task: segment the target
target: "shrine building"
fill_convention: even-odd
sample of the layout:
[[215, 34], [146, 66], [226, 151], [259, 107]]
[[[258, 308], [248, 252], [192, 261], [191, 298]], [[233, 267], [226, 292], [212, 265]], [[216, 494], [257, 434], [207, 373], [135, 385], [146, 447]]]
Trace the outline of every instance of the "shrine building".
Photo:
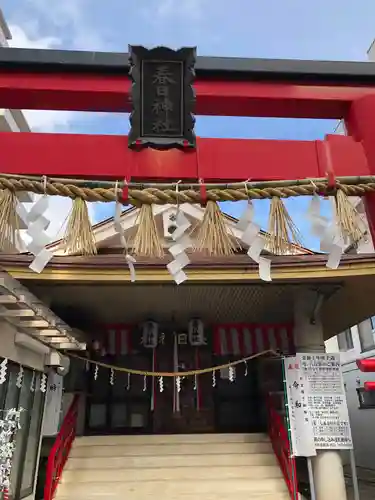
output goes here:
[[[172, 283], [164, 261], [147, 259], [136, 261], [136, 283], [130, 282], [118, 234], [114, 231], [113, 218], [93, 226], [98, 252], [96, 256], [65, 255], [60, 240], [49, 246], [55, 255], [41, 275], [28, 269], [33, 257], [26, 254], [1, 255], [1, 266], [69, 326], [80, 345], [87, 345], [87, 351], [71, 351], [92, 361], [89, 366], [84, 360], [71, 358], [69, 370], [64, 371], [65, 358], [59, 358], [61, 376], [49, 374], [52, 387], [57, 381], [64, 386], [63, 405], [66, 411], [74, 401], [77, 438], [60, 485], [55, 484], [57, 499], [73, 493], [77, 499], [93, 489], [104, 494], [107, 487], [104, 462], [118, 472], [123, 466], [117, 454], [134, 454], [131, 463], [142, 463], [143, 454], [162, 456], [148, 459], [142, 469], [146, 476], [158, 482], [154, 467], [168, 467], [170, 480], [186, 481], [201, 477], [196, 469], [204, 470], [205, 460], [209, 466], [204, 484], [209, 488], [220, 479], [239, 482], [247, 493], [270, 494], [274, 499], [289, 498], [288, 488], [281, 474], [277, 460], [269, 457], [267, 436], [269, 425], [280, 425], [279, 421], [269, 422], [268, 414], [283, 409], [282, 374], [280, 364], [268, 356], [251, 359], [236, 366], [233, 371], [227, 368], [181, 379], [179, 389], [174, 379], [163, 377], [154, 378], [114, 371], [95, 363], [150, 372], [173, 372], [195, 370], [220, 365], [271, 350], [287, 355], [296, 352], [318, 352], [323, 349], [325, 339], [368, 314], [371, 308], [374, 259], [365, 255], [345, 255], [338, 270], [328, 270], [325, 266], [326, 257], [296, 246], [291, 256], [273, 257], [273, 283], [262, 283], [246, 255], [245, 247], [232, 256], [210, 259], [204, 255], [192, 254], [188, 282], [178, 286]], [[176, 209], [165, 205], [154, 210], [154, 217], [166, 251], [173, 242], [168, 232], [169, 216]], [[127, 239], [135, 230], [139, 208], [131, 208], [122, 212], [121, 221]], [[139, 469], [126, 476], [120, 475], [111, 488], [112, 492], [131, 491]], [[63, 347], [67, 341], [51, 328], [40, 330], [41, 340], [46, 335], [51, 349]], [[204, 209], [190, 205], [182, 205], [181, 209], [192, 224], [202, 219]], [[44, 441], [57, 430], [62, 421], [51, 416], [47, 406]], [[236, 236], [236, 220], [226, 215], [227, 229]], [[263, 478], [246, 482], [254, 461], [254, 470]], [[174, 470], [172, 465], [176, 460], [193, 468]], [[146, 495], [154, 482], [136, 485]], [[331, 460], [340, 460], [339, 452], [326, 452]], [[56, 404], [50, 391], [49, 400], [54, 413]], [[213, 449], [223, 458], [214, 458], [210, 458]], [[327, 474], [324, 460], [320, 474]], [[19, 320], [26, 325], [30, 318], [26, 317]], [[186, 461], [175, 452], [187, 454]]]
[[[98, 498], [144, 500], [158, 493], [166, 500], [192, 500], [202, 495], [213, 500], [296, 500], [303, 492], [301, 477], [308, 470], [317, 500], [347, 500], [341, 449], [349, 449], [350, 427], [344, 436], [340, 424], [322, 422], [323, 435], [310, 434], [312, 454], [296, 452], [297, 407], [305, 426], [297, 437], [306, 449], [309, 410], [302, 405], [303, 393], [292, 409], [284, 369], [295, 355], [323, 356], [325, 341], [374, 314], [375, 264], [374, 255], [345, 253], [367, 235], [375, 239], [375, 149], [373, 140], [375, 100], [375, 65], [370, 63], [252, 60], [197, 57], [195, 48], [179, 49], [130, 47], [130, 54], [106, 54], [34, 50], [0, 49], [0, 107], [15, 109], [50, 109], [131, 113], [129, 137], [0, 132], [1, 169], [0, 178], [0, 310], [2, 326], [0, 348], [0, 396], [3, 425], [12, 429], [2, 435], [1, 486], [2, 499], [91, 500]], [[348, 136], [328, 136], [318, 141], [279, 141], [197, 138], [194, 133], [194, 114], [345, 119]], [[321, 254], [303, 247], [283, 200], [292, 196], [312, 196], [306, 216], [322, 247]], [[52, 242], [46, 237], [48, 198], [57, 194], [74, 200], [63, 239]], [[87, 202], [113, 202], [114, 217], [92, 226], [88, 215]], [[253, 199], [270, 199], [269, 223], [266, 233], [253, 221]], [[246, 201], [239, 221], [221, 212], [220, 201]], [[366, 235], [349, 196], [362, 196], [371, 234]], [[335, 210], [332, 222], [321, 214], [321, 202], [331, 196]], [[337, 382], [338, 396], [330, 394], [330, 401], [346, 404]], [[21, 197], [30, 192], [39, 196], [35, 199]], [[301, 370], [293, 360], [292, 369]]]

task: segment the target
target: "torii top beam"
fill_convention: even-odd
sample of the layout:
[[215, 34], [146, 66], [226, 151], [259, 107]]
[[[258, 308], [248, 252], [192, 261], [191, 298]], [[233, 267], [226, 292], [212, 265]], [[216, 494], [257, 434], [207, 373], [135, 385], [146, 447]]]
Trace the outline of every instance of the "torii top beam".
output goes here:
[[[66, 177], [71, 176], [144, 180], [169, 180], [202, 178], [208, 181], [239, 181], [247, 179], [293, 179], [324, 176], [328, 170], [338, 175], [362, 175], [375, 174], [375, 64], [366, 62], [329, 62], [197, 57], [194, 87], [197, 95], [197, 115], [327, 118], [345, 119], [352, 136], [328, 136], [325, 141], [285, 141], [206, 139], [198, 139], [196, 152], [146, 150], [139, 152], [129, 150], [124, 136], [95, 136], [89, 135], [0, 133], [1, 167], [2, 172]], [[70, 110], [122, 112], [130, 111], [130, 80], [128, 76], [128, 54], [121, 54], [2, 48], [0, 52], [0, 108]]]
[[[375, 64], [366, 62], [341, 62], [198, 57], [196, 65], [197, 78], [194, 84], [197, 96], [196, 115], [293, 117], [300, 118], [344, 118], [352, 102], [361, 96], [373, 93], [375, 84]], [[129, 95], [131, 82], [128, 76], [128, 54], [118, 53], [83, 52], [30, 49], [0, 48], [0, 105], [9, 108], [121, 112], [130, 111]]]

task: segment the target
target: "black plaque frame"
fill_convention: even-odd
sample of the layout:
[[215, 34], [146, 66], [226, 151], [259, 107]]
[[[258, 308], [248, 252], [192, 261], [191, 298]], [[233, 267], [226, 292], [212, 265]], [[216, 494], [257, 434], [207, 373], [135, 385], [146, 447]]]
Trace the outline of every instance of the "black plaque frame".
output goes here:
[[[195, 103], [195, 93], [192, 85], [195, 77], [196, 48], [182, 48], [176, 51], [166, 47], [158, 47], [150, 49], [140, 46], [129, 46], [129, 75], [132, 80], [131, 98], [132, 102], [132, 111], [130, 115], [130, 122], [131, 128], [128, 137], [128, 144], [130, 148], [149, 147], [156, 149], [189, 148], [196, 148], [196, 137], [194, 131], [195, 119], [194, 115]], [[145, 118], [144, 114], [143, 89], [143, 62], [154, 63], [181, 63], [181, 99], [179, 103], [181, 107], [181, 128], [177, 134], [162, 133], [153, 135], [144, 133], [142, 123]]]

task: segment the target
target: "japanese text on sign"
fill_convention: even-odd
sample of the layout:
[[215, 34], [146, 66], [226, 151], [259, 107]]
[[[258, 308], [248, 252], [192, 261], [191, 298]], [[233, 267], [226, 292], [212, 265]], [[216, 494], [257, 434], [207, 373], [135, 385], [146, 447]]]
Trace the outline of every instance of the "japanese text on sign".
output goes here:
[[285, 359], [285, 369], [287, 389], [288, 407], [293, 455], [298, 456], [310, 456], [315, 455], [317, 449], [349, 449], [353, 447], [345, 392], [342, 377], [339, 355], [335, 354], [299, 354], [294, 357]]
[[339, 354], [298, 354], [297, 356], [302, 375], [306, 382], [307, 396], [307, 401], [313, 426], [315, 447], [318, 449], [350, 449], [353, 447], [351, 433], [346, 397], [342, 377]]
[[129, 46], [129, 75], [132, 79], [131, 96], [132, 110], [129, 117], [131, 127], [128, 136], [128, 144], [130, 148], [137, 149], [147, 147], [160, 150], [180, 149], [185, 151], [196, 146], [196, 137], [194, 132], [195, 120], [194, 115], [196, 98], [194, 90], [192, 85], [195, 77], [196, 47], [185, 47], [175, 50], [165, 47], [157, 47], [149, 49], [142, 46]]
[[308, 457], [316, 455], [316, 450], [314, 442], [314, 435], [308, 407], [305, 382], [300, 370], [300, 366], [295, 357], [285, 359], [285, 372], [289, 419], [292, 445], [292, 452], [294, 456], [304, 456]]
[[173, 137], [179, 137], [183, 135], [183, 82], [184, 70], [183, 63], [179, 61], [161, 62], [151, 61], [144, 61], [142, 66], [143, 72], [142, 111], [142, 135], [147, 136], [161, 137], [166, 135]]

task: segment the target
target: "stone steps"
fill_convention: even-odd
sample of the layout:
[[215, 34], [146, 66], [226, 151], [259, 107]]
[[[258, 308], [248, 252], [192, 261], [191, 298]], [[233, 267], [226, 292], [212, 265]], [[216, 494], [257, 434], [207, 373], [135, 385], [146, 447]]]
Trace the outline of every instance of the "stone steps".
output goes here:
[[259, 453], [272, 453], [272, 448], [269, 442], [239, 443], [209, 443], [205, 444], [199, 443], [194, 443], [190, 444], [185, 442], [179, 444], [175, 442], [171, 444], [150, 444], [141, 445], [131, 444], [100, 446], [101, 445], [85, 446], [73, 446], [70, 456], [74, 458], [85, 458], [94, 456], [105, 457], [139, 456], [172, 455], [198, 455], [202, 453], [207, 454], [218, 454], [223, 453], [228, 454]]
[[209, 500], [285, 500], [289, 498], [285, 482], [267, 436], [260, 434], [207, 434], [195, 435], [105, 436], [85, 437], [76, 439], [57, 491], [56, 500], [103, 500], [153, 500], [156, 495], [164, 500], [196, 500], [200, 497]]
[[261, 466], [205, 466], [195, 467], [193, 466], [138, 468], [106, 469], [74, 469], [65, 471], [62, 478], [62, 483], [69, 483], [83, 482], [88, 483], [93, 482], [108, 481], [112, 483], [117, 482], [140, 481], [156, 481], [162, 479], [163, 481], [186, 480], [206, 480], [215, 479], [219, 477], [225, 479], [251, 479], [278, 478], [282, 477], [280, 469], [277, 465], [263, 465]]
[[65, 470], [106, 469], [135, 468], [185, 467], [222, 466], [234, 466], [273, 465], [276, 463], [273, 455], [269, 453], [234, 453], [225, 455], [217, 454], [168, 455], [130, 456], [122, 456], [101, 457], [91, 456], [79, 458], [70, 458], [65, 467]]
[[65, 483], [59, 485], [56, 498], [60, 500], [65, 499], [83, 500], [104, 498], [114, 500], [126, 499], [135, 500], [150, 500], [156, 496], [171, 500], [190, 500], [201, 498], [208, 500], [225, 499], [229, 500], [246, 499], [257, 500], [267, 496], [276, 500], [287, 498], [285, 484], [283, 479], [254, 480], [242, 479], [214, 479], [216, 480], [192, 481], [152, 481], [140, 482], [136, 481], [123, 483], [95, 482], [89, 484], [78, 482], [73, 484]]
[[157, 435], [153, 434], [147, 435], [131, 435], [97, 436], [86, 436], [77, 438], [74, 442], [74, 447], [92, 446], [97, 445], [101, 446], [118, 445], [135, 445], [184, 444], [191, 444], [212, 443], [216, 444], [225, 443], [248, 443], [269, 442], [268, 436], [262, 433], [245, 434], [241, 433], [231, 434], [212, 433], [210, 434], [167, 434]]

